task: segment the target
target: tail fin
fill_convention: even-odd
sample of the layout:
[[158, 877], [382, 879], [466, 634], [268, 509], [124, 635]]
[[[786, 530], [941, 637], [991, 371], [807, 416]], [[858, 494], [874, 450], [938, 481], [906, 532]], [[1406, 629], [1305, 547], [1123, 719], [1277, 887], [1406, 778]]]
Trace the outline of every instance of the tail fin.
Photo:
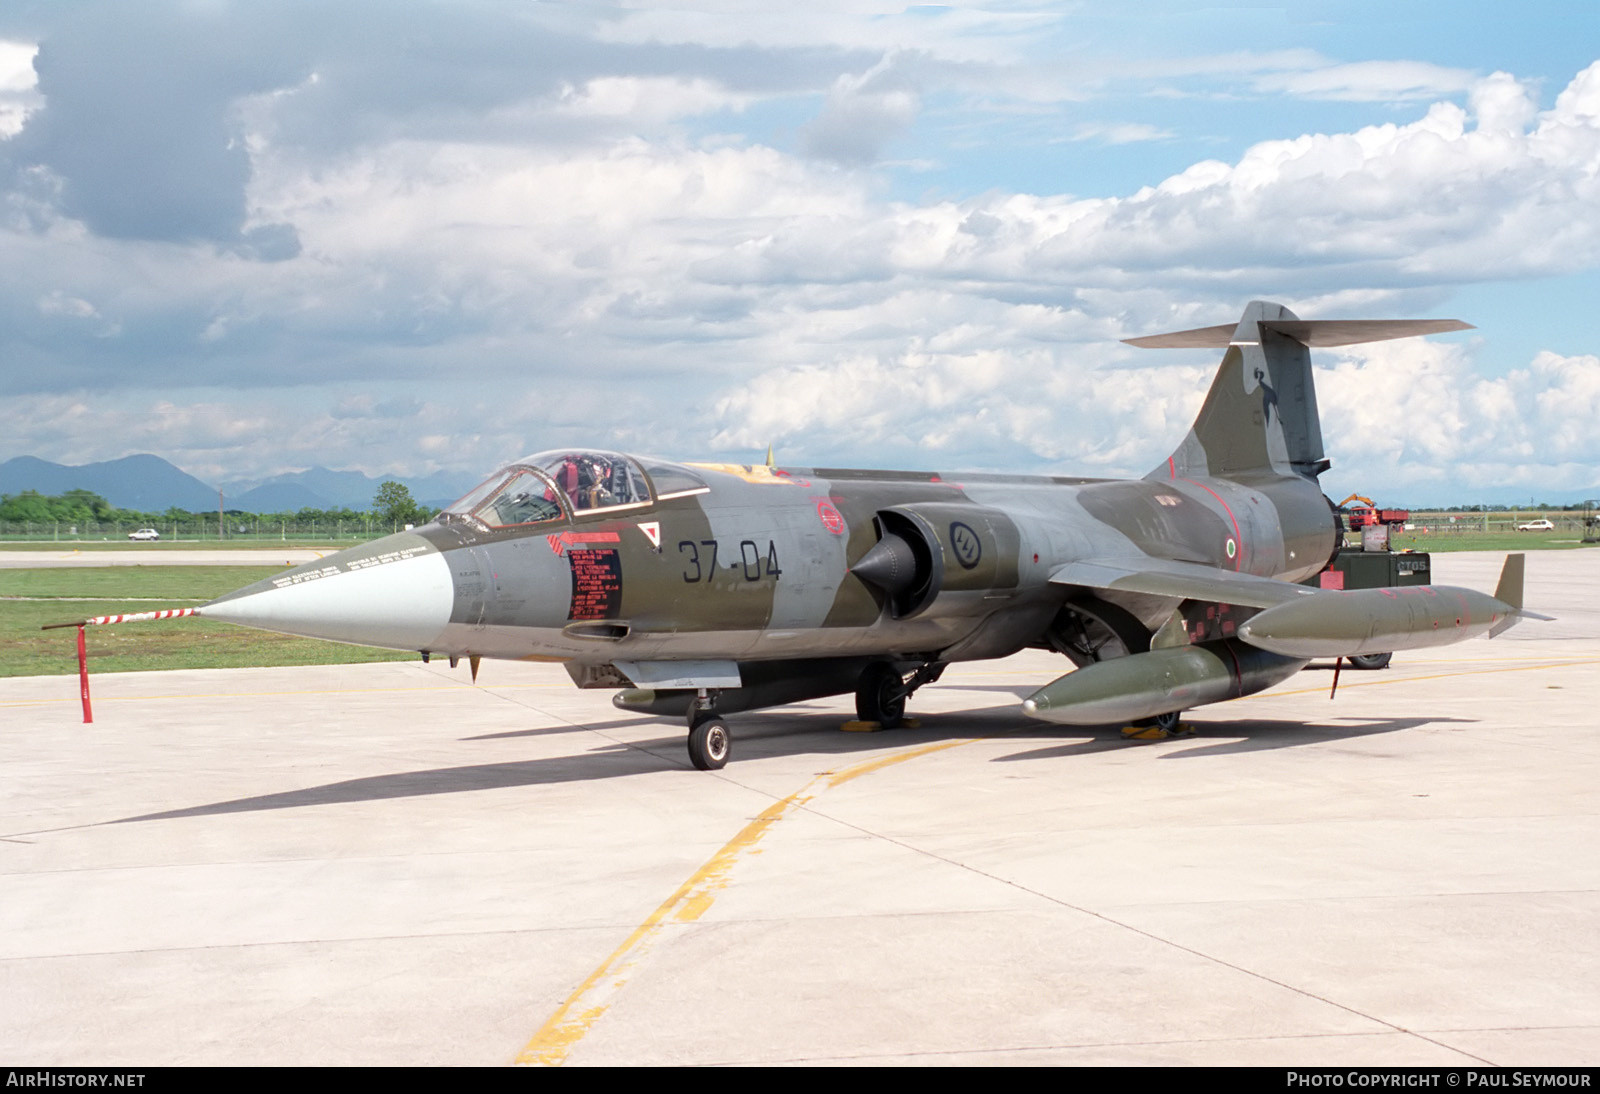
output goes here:
[[1528, 610], [1523, 607], [1524, 595], [1525, 555], [1520, 552], [1506, 555], [1501, 575], [1494, 595], [1495, 599], [1513, 609], [1509, 615], [1491, 628], [1488, 634], [1490, 638], [1496, 637], [1526, 617], [1549, 622], [1552, 617]]
[[1525, 568], [1525, 555], [1520, 552], [1506, 555], [1501, 575], [1494, 594], [1495, 598], [1515, 609], [1522, 609]]
[[1219, 326], [1124, 340], [1142, 348], [1226, 347], [1226, 353], [1193, 428], [1167, 462], [1149, 477], [1235, 476], [1264, 471], [1298, 475], [1314, 480], [1327, 467], [1308, 349], [1470, 329], [1470, 325], [1454, 320], [1301, 320], [1281, 305], [1253, 300], [1236, 326]]

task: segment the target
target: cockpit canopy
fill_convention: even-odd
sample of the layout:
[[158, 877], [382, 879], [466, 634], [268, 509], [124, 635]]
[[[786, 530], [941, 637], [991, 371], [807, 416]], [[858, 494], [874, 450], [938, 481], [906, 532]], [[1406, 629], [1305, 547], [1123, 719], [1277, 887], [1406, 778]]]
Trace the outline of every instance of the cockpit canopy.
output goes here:
[[440, 514], [446, 519], [466, 518], [493, 528], [510, 528], [556, 521], [601, 510], [644, 507], [663, 497], [678, 497], [707, 490], [705, 482], [685, 467], [655, 460], [641, 462], [623, 454], [599, 450], [554, 450], [531, 455], [500, 470]]

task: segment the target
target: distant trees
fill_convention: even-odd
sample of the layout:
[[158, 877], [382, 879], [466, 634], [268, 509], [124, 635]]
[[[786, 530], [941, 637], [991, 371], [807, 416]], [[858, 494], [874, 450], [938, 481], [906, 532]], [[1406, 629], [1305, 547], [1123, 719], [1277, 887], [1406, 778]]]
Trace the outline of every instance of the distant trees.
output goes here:
[[[15, 494], [0, 495], [0, 522], [42, 525], [128, 524], [167, 527], [199, 521], [215, 526], [216, 511], [192, 512], [173, 506], [162, 512], [145, 512], [117, 508], [99, 495], [85, 489], [74, 489], [57, 496], [44, 495], [31, 489]], [[433, 511], [416, 503], [403, 483], [388, 480], [380, 486], [370, 511], [360, 511], [344, 506], [323, 509], [307, 507], [296, 511], [254, 514], [231, 508], [225, 512], [230, 521], [254, 521], [270, 524], [340, 526], [352, 530], [370, 523], [377, 526], [419, 524], [431, 519]]]
[[387, 480], [380, 484], [373, 501], [373, 514], [378, 521], [396, 528], [409, 524], [422, 524], [432, 516], [431, 512], [418, 505], [412, 497], [407, 487], [395, 480]]
[[36, 491], [27, 490], [15, 495], [0, 495], [0, 521], [46, 524], [86, 524], [92, 522], [138, 521], [144, 518], [144, 514], [118, 509], [101, 496], [87, 490], [75, 489], [56, 496], [42, 495]]
[[435, 510], [418, 504], [404, 485], [393, 480], [381, 483], [371, 509], [360, 511], [344, 506], [273, 513], [253, 513], [228, 508], [220, 527], [217, 511], [192, 512], [173, 506], [162, 512], [144, 512], [117, 508], [99, 495], [84, 489], [69, 490], [56, 497], [30, 490], [0, 496], [0, 535], [62, 536], [73, 532], [97, 536], [120, 535], [138, 527], [154, 527], [165, 537], [214, 538], [220, 532], [228, 537], [267, 533], [340, 537], [385, 534], [409, 524], [419, 525], [431, 519]]
[[47, 498], [34, 491], [24, 491], [17, 495], [6, 495], [0, 499], [0, 519], [15, 521], [29, 521], [43, 523], [52, 522], [59, 518], [55, 517], [56, 508], [52, 503], [60, 499]]

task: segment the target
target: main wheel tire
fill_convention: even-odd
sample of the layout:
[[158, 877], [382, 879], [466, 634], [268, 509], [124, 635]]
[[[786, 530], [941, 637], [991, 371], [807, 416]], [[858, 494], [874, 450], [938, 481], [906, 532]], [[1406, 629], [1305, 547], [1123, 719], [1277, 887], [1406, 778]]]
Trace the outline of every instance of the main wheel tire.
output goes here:
[[701, 770], [719, 770], [725, 766], [731, 751], [731, 738], [727, 724], [718, 718], [709, 718], [699, 722], [690, 729], [687, 741], [688, 754], [694, 766]]
[[873, 662], [861, 673], [856, 694], [856, 710], [859, 721], [877, 723], [886, 729], [899, 727], [903, 722], [906, 704], [905, 682], [892, 665], [886, 662]]
[[1387, 668], [1392, 659], [1392, 652], [1351, 656], [1349, 660], [1353, 668], [1365, 670], [1377, 670]]

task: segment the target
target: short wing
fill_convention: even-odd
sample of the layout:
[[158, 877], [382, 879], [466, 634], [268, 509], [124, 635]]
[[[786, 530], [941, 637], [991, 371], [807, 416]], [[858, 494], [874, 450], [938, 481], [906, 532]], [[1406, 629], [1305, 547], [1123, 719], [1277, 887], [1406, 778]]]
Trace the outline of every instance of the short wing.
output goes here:
[[1220, 569], [1202, 564], [1144, 557], [1121, 559], [1095, 559], [1066, 563], [1053, 569], [1050, 578], [1052, 583], [1131, 593], [1267, 608], [1304, 597], [1317, 595], [1318, 590], [1274, 579]]

